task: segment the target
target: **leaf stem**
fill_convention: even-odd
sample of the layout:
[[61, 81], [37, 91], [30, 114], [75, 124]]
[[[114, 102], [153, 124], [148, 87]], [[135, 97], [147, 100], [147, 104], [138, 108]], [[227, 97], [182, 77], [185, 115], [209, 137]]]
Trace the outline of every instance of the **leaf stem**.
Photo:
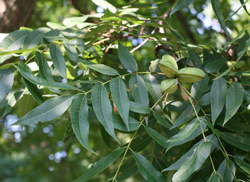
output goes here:
[[[121, 165], [122, 165], [128, 151], [132, 142], [138, 131], [143, 124], [144, 120], [145, 122], [145, 116], [140, 122], [139, 126], [138, 127], [134, 133], [132, 137], [130, 142], [128, 144], [125, 151], [120, 163], [113, 178], [112, 177], [112, 182], [118, 181], [116, 179], [116, 178], [120, 169]], [[152, 111], [157, 104], [165, 97], [166, 93], [162, 95], [161, 98], [159, 98], [157, 102], [150, 108], [150, 111]]]

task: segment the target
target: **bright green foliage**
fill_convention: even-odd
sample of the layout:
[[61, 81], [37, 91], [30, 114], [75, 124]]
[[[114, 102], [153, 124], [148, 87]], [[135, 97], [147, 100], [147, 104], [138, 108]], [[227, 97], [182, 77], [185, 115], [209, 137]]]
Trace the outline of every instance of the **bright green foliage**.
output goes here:
[[[82, 145], [87, 157], [96, 156], [92, 166], [83, 170], [81, 174], [74, 175], [75, 181], [107, 180], [113, 182], [126, 180], [130, 178], [135, 181], [146, 180], [156, 182], [171, 181], [175, 182], [192, 181], [227, 181], [248, 181], [250, 172], [250, 119], [249, 105], [250, 101], [250, 72], [249, 53], [250, 39], [248, 26], [249, 22], [245, 21], [233, 27], [233, 18], [228, 15], [239, 11], [225, 13], [224, 7], [229, 1], [211, 0], [210, 12], [218, 21], [224, 33], [209, 32], [192, 37], [195, 27], [185, 34], [183, 28], [173, 28], [182, 21], [176, 21], [176, 14], [187, 10], [203, 12], [202, 2], [191, 0], [179, 0], [172, 4], [163, 0], [145, 1], [132, 1], [128, 4], [121, 2], [94, 0], [92, 2], [106, 10], [102, 13], [66, 18], [62, 24], [47, 22], [48, 27], [31, 30], [23, 28], [9, 34], [0, 44], [0, 117], [4, 117], [19, 105], [18, 115], [21, 117], [13, 125], [33, 125], [53, 120], [63, 115], [69, 123], [62, 129], [66, 128], [65, 139], [77, 138], [78, 145]], [[169, 69], [159, 68], [159, 60], [170, 57], [175, 66], [173, 74], [166, 73]], [[174, 92], [162, 93], [160, 83], [170, 82], [170, 78], [175, 80]], [[239, 0], [240, 8], [248, 17], [246, 1]], [[224, 35], [227, 42], [212, 42], [212, 38]], [[132, 47], [131, 38], [133, 43], [138, 40], [140, 45]], [[8, 62], [12, 55], [14, 60], [11, 65]], [[25, 59], [21, 60], [14, 57], [21, 55]], [[100, 143], [104, 143], [106, 147], [98, 148]], [[98, 142], [91, 142], [93, 137]], [[81, 164], [87, 162], [83, 158]], [[164, 66], [171, 67], [171, 63]]]

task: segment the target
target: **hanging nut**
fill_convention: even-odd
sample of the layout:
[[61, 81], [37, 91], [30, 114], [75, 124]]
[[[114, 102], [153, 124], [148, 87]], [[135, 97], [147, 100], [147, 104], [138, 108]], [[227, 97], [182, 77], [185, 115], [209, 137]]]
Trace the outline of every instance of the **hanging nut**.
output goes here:
[[175, 60], [172, 56], [168, 55], [164, 55], [160, 61], [159, 64], [159, 66], [161, 70], [168, 78], [172, 78], [176, 77], [176, 76], [178, 72], [178, 66]]

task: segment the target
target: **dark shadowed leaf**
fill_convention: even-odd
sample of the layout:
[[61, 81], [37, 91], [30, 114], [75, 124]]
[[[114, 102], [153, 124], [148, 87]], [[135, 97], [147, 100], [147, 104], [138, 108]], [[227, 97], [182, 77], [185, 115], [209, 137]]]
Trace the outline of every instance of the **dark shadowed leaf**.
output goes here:
[[155, 118], [159, 123], [160, 124], [166, 128], [168, 128], [169, 129], [172, 125], [172, 123], [168, 118], [164, 117], [157, 113], [153, 111], [153, 114]]
[[[176, 128], [177, 127], [181, 126], [190, 120], [195, 116], [195, 113], [193, 109], [192, 105], [189, 105], [181, 114], [177, 119], [171, 128], [172, 129]], [[198, 113], [200, 109], [200, 107], [199, 106], [195, 106], [195, 108], [197, 112]]]
[[136, 74], [137, 75], [132, 75], [129, 81], [129, 85], [136, 103], [138, 103], [146, 107], [148, 107], [149, 103], [149, 101], [147, 89], [146, 87], [143, 79], [140, 75]]
[[234, 160], [238, 166], [242, 169], [247, 173], [250, 175], [250, 164], [247, 163], [240, 159], [236, 158], [234, 158]]
[[126, 69], [132, 72], [137, 71], [138, 67], [137, 69], [137, 64], [135, 59], [134, 58], [126, 48], [127, 47], [124, 47], [119, 41], [118, 46], [119, 44], [118, 49], [118, 55], [121, 62]]
[[153, 129], [148, 127], [144, 126], [144, 128], [151, 137], [159, 144], [165, 148], [169, 147], [168, 146], [167, 139], [168, 141], [168, 139]]
[[165, 182], [166, 180], [163, 174], [162, 174], [154, 168], [154, 166], [143, 156], [133, 151], [133, 155], [138, 167], [141, 174], [145, 179], [151, 182]]
[[221, 138], [229, 144], [234, 146], [238, 148], [247, 152], [249, 152], [250, 150], [250, 138], [240, 136], [240, 135], [235, 134], [227, 132], [221, 132]]
[[182, 182], [189, 178], [193, 173], [200, 169], [200, 168], [210, 154], [211, 148], [211, 143], [209, 142], [202, 142], [195, 150], [195, 151], [192, 156], [188, 157], [185, 161], [177, 171], [172, 178], [173, 182]]
[[212, 85], [210, 98], [211, 100], [211, 111], [213, 126], [214, 124], [216, 119], [217, 119], [221, 112], [224, 106], [226, 100], [227, 86], [226, 80], [224, 78], [220, 78], [220, 79], [215, 80]]
[[90, 179], [94, 176], [98, 174], [108, 167], [110, 165], [123, 153], [124, 149], [125, 148], [122, 148], [118, 149], [106, 156], [102, 158], [90, 167], [85, 173], [85, 174], [73, 181], [74, 182], [84, 182]]
[[128, 129], [121, 117], [118, 115], [113, 113], [113, 118], [115, 130], [116, 129], [123, 131], [135, 131], [138, 128], [139, 124], [139, 122], [135, 119], [131, 117], [128, 118], [128, 120], [129, 130]]
[[214, 171], [207, 182], [223, 182], [223, 180], [220, 175], [219, 173], [215, 172]]
[[14, 71], [16, 70], [12, 69], [2, 69], [4, 70], [0, 70], [0, 101], [7, 96], [7, 95], [11, 89], [14, 81]]
[[71, 121], [74, 133], [79, 141], [85, 148], [91, 152], [95, 153], [91, 148], [89, 144], [88, 136], [89, 132], [89, 128], [88, 111], [88, 107], [86, 95], [82, 95], [84, 94], [80, 95], [76, 95], [72, 101], [71, 110]]
[[232, 118], [239, 108], [243, 101], [244, 93], [244, 89], [242, 85], [239, 83], [235, 82], [231, 84], [227, 92], [226, 99], [226, 112], [224, 121], [223, 125], [225, 125], [228, 121], [231, 117]]
[[36, 85], [28, 81], [27, 79], [23, 78], [23, 82], [24, 84], [27, 88], [31, 94], [32, 96], [38, 104], [42, 104], [44, 101], [40, 92]]
[[23, 117], [13, 124], [14, 125], [24, 125], [35, 124], [39, 122], [39, 121], [44, 122], [52, 120], [62, 115], [68, 108], [71, 103], [73, 96], [59, 96], [48, 100], [39, 106], [32, 110]]
[[100, 122], [104, 127], [107, 132], [117, 141], [119, 142], [115, 135], [114, 130], [114, 125], [112, 117], [112, 108], [107, 91], [105, 87], [99, 84], [96, 84], [93, 89], [91, 95], [93, 107], [97, 117]]
[[170, 15], [171, 15], [183, 8], [186, 7], [191, 4], [194, 3], [194, 0], [179, 0], [172, 10]]
[[194, 98], [195, 100], [199, 101], [208, 84], [209, 80], [209, 78], [207, 74], [206, 74], [205, 78], [197, 82], [193, 83], [191, 90], [191, 94]]
[[129, 131], [128, 117], [129, 119], [129, 107], [130, 105], [126, 89], [126, 86], [124, 82], [121, 78], [114, 78], [116, 79], [112, 79], [110, 83], [110, 88], [113, 100], [116, 107], [119, 113], [122, 118], [128, 129]]

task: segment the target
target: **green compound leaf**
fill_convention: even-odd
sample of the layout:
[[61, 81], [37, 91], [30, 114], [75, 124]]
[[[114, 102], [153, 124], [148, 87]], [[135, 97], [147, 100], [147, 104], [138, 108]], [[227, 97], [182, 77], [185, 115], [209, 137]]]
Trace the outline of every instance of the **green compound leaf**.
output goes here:
[[154, 168], [154, 166], [143, 156], [133, 151], [133, 156], [136, 161], [136, 163], [142, 176], [148, 181], [153, 182], [166, 182], [166, 180], [163, 174], [162, 174]]
[[225, 160], [221, 163], [217, 171], [220, 175], [222, 177], [223, 181], [233, 181], [236, 170], [234, 163], [229, 159], [228, 159], [229, 161], [228, 162]]
[[217, 119], [221, 112], [225, 104], [226, 98], [227, 88], [227, 84], [225, 79], [224, 78], [220, 78], [220, 79], [215, 80], [212, 85], [210, 98], [211, 100], [211, 112], [213, 125], [215, 124], [215, 120]]
[[241, 105], [243, 101], [244, 95], [244, 90], [243, 86], [239, 83], [234, 82], [234, 83], [231, 84], [227, 92], [226, 99], [226, 112], [224, 121], [223, 125], [225, 125], [228, 121], [230, 119], [233, 117]]
[[44, 122], [52, 120], [60, 116], [67, 110], [70, 105], [73, 98], [73, 96], [59, 96], [48, 100], [39, 106], [32, 110], [23, 117], [13, 124], [11, 125], [26, 125], [35, 124], [39, 122], [39, 121]]
[[14, 82], [14, 69], [2, 69], [4, 70], [0, 70], [0, 101], [4, 99], [7, 95], [11, 89]]
[[239, 158], [234, 158], [234, 160], [238, 166], [242, 169], [247, 173], [250, 175], [250, 164], [247, 163], [242, 160], [238, 159]]
[[172, 178], [173, 182], [182, 182], [189, 178], [193, 173], [200, 169], [200, 168], [210, 154], [211, 148], [211, 143], [209, 142], [203, 142], [196, 148], [194, 154], [186, 159], [185, 161], [177, 171]]
[[103, 64], [96, 64], [89, 61], [83, 60], [80, 59], [80, 63], [81, 62], [86, 66], [89, 68], [101, 73], [105, 75], [111, 75], [109, 76], [119, 75], [119, 73], [114, 69], [110, 67]]
[[141, 104], [143, 106], [148, 107], [149, 103], [149, 99], [147, 89], [144, 82], [143, 78], [140, 75], [136, 74], [137, 75], [132, 75], [129, 81], [129, 85], [136, 103]]
[[51, 30], [52, 29], [46, 28], [40, 28], [36, 29], [28, 34], [25, 38], [23, 44], [23, 48], [26, 49], [30, 49], [37, 46], [42, 40], [45, 34]]
[[44, 101], [40, 92], [36, 85], [28, 81], [27, 79], [23, 78], [23, 82], [24, 84], [27, 88], [31, 94], [32, 96], [38, 104], [42, 104]]
[[208, 181], [209, 182], [223, 182], [223, 180], [218, 172], [213, 172]]
[[146, 74], [144, 77], [145, 85], [148, 91], [154, 100], [154, 101], [158, 101], [161, 98], [162, 94], [159, 83], [158, 82], [155, 77], [150, 74]]
[[[29, 32], [28, 30], [18, 30], [11, 33], [6, 37], [3, 40], [0, 44], [0, 52], [7, 52], [16, 50], [20, 49], [23, 44], [23, 42], [25, 38]], [[0, 56], [0, 64], [11, 57], [13, 56], [11, 55], [7, 55], [3, 56]]]
[[133, 72], [137, 71], [138, 67], [135, 59], [134, 58], [126, 48], [127, 47], [124, 47], [119, 41], [118, 46], [119, 44], [118, 49], [118, 55], [121, 62], [125, 68], [131, 72]]
[[214, 9], [215, 15], [216, 15], [221, 26], [229, 38], [232, 39], [232, 38], [228, 30], [227, 29], [226, 24], [225, 26], [223, 16], [221, 10], [220, 1], [218, 0], [211, 0], [213, 11]]
[[123, 153], [124, 149], [125, 148], [122, 148], [118, 149], [106, 156], [102, 158], [90, 167], [85, 173], [85, 174], [73, 181], [74, 182], [84, 182], [90, 179], [101, 172], [109, 166]]
[[114, 78], [116, 79], [112, 79], [110, 83], [110, 88], [113, 100], [118, 111], [123, 120], [126, 125], [129, 131], [129, 125], [128, 121], [129, 115], [129, 107], [130, 105], [126, 89], [126, 86], [124, 82], [121, 78]]
[[168, 148], [168, 142], [167, 144], [168, 139], [153, 129], [149, 127], [144, 126], [144, 128], [151, 137], [160, 145], [165, 148]]
[[188, 6], [189, 5], [193, 3], [194, 3], [195, 0], [179, 0], [172, 10], [170, 16], [181, 9]]
[[49, 49], [50, 54], [53, 64], [60, 75], [67, 81], [66, 64], [64, 57], [61, 50], [57, 45], [53, 44], [52, 43]]
[[22, 62], [20, 61], [18, 66], [17, 69], [22, 75], [25, 79], [29, 80], [30, 82], [35, 84], [44, 86], [48, 87], [57, 88], [67, 89], [74, 90], [79, 90], [79, 89], [70, 85], [63, 83], [47, 81], [47, 80], [37, 77], [30, 73], [26, 71], [28, 68], [28, 66]]
[[243, 137], [239, 135], [227, 132], [221, 132], [221, 138], [226, 142], [229, 144], [234, 146], [244, 151], [249, 152], [250, 150], [250, 138], [248, 137]]
[[112, 108], [107, 91], [105, 87], [100, 84], [96, 84], [93, 89], [91, 95], [93, 107], [97, 117], [100, 122], [108, 133], [119, 143], [119, 142], [114, 132], [114, 125], [112, 115]]
[[89, 128], [88, 111], [88, 107], [86, 95], [82, 95], [84, 94], [80, 95], [76, 95], [72, 101], [71, 110], [71, 114], [70, 112], [73, 130], [76, 136], [79, 141], [85, 148], [91, 152], [96, 154], [91, 148], [89, 144], [88, 136], [89, 132]]

